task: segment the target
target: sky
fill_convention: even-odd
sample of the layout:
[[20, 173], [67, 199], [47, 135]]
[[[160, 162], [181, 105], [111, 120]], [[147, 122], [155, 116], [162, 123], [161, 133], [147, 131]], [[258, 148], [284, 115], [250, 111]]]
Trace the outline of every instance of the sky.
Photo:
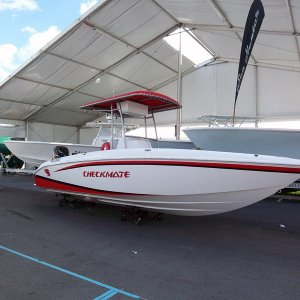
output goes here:
[[79, 17], [95, 4], [101, 0], [0, 0], [0, 82], [27, 60], [41, 48], [75, 21]]

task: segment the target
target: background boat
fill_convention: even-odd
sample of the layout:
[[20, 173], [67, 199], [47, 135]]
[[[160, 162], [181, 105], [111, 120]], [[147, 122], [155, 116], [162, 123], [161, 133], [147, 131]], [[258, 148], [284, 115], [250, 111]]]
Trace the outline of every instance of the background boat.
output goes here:
[[[187, 128], [183, 130], [190, 140], [200, 149], [215, 151], [234, 152], [254, 154], [260, 154], [276, 156], [280, 156], [300, 159], [300, 131], [295, 129], [258, 128], [254, 128], [254, 121], [258, 121], [254, 118], [249, 118], [245, 117], [235, 118], [241, 122], [234, 127], [230, 126], [231, 124], [232, 117], [221, 116], [221, 119], [217, 116], [204, 117], [200, 117], [201, 120], [210, 120], [208, 126], [203, 126]], [[243, 125], [247, 125], [246, 122], [252, 122], [252, 127], [240, 127]]]

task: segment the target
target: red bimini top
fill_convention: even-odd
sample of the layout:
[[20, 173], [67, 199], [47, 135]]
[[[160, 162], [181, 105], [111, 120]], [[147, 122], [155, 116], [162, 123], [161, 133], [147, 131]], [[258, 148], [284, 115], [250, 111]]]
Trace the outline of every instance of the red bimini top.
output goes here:
[[145, 90], [143, 91], [136, 91], [118, 95], [102, 99], [82, 105], [81, 107], [82, 109], [97, 110], [105, 110], [109, 111], [112, 105], [113, 109], [117, 109], [117, 103], [125, 101], [130, 101], [142, 104], [148, 107], [149, 113], [153, 112], [153, 113], [181, 108], [181, 105], [175, 100], [165, 95], [158, 93], [150, 91]]

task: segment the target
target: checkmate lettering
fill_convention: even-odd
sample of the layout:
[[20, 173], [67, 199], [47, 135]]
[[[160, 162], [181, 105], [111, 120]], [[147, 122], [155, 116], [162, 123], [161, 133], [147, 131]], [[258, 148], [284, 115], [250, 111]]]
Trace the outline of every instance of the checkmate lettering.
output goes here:
[[83, 171], [83, 177], [90, 177], [107, 178], [129, 178], [130, 176], [130, 172], [128, 171], [110, 171], [112, 172], [104, 171]]

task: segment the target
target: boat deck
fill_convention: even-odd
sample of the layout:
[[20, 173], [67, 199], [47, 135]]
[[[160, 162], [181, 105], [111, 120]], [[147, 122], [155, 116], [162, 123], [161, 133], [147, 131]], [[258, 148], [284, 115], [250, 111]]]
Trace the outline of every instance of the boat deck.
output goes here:
[[0, 266], [0, 299], [7, 299], [139, 299], [217, 299], [299, 299], [300, 289], [300, 202], [293, 202], [266, 200], [245, 208], [233, 212], [215, 216], [197, 217], [164, 216], [162, 221], [147, 220], [140, 227], [129, 221], [123, 223], [120, 219], [120, 208], [104, 205], [88, 205], [74, 209], [57, 207], [58, 198], [53, 194], [44, 192], [34, 187], [32, 176], [16, 175], [1, 175], [0, 180]]

